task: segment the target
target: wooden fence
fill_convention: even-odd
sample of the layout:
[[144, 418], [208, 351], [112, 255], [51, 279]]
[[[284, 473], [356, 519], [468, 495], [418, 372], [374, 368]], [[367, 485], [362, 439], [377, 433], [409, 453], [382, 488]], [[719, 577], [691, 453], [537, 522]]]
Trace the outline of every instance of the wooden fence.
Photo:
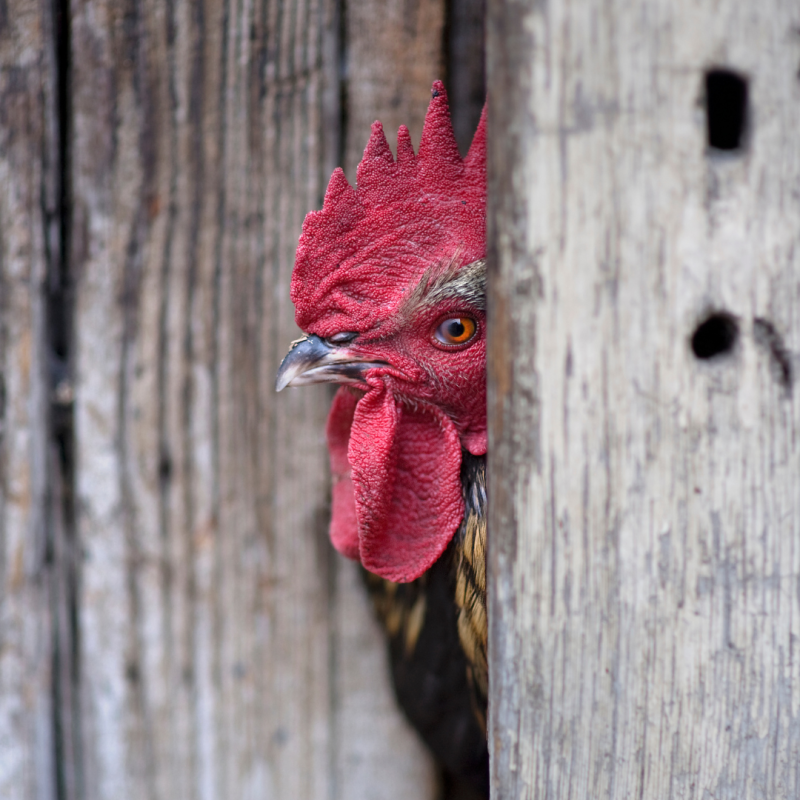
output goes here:
[[[287, 285], [303, 215], [320, 204], [329, 172], [340, 162], [352, 178], [372, 120], [409, 125], [417, 142], [432, 79], [446, 77], [461, 146], [466, 147], [484, 96], [481, 3], [437, 0], [263, 0], [254, 3], [81, 0], [0, 1], [0, 798], [11, 800], [417, 799], [438, 796], [433, 765], [393, 705], [383, 645], [351, 565], [334, 554], [327, 541], [328, 483], [323, 431], [329, 396], [323, 388], [273, 394], [274, 370], [295, 332]], [[800, 587], [800, 196], [800, 12], [787, 0], [599, 2], [488, 0], [487, 28], [490, 112], [490, 739], [494, 798], [795, 798], [800, 796], [800, 679], [797, 652]]]
[[497, 798], [775, 799], [800, 797], [800, 666], [800, 406], [796, 381], [800, 338], [800, 11], [796, 3], [652, 0], [641, 2], [490, 3], [488, 32], [490, 116], [490, 243], [490, 572], [491, 726], [493, 787]]
[[0, 797], [10, 800], [161, 798], [433, 798], [436, 776], [427, 755], [394, 706], [383, 643], [352, 566], [333, 553], [326, 536], [329, 495], [324, 428], [329, 398], [325, 389], [275, 395], [273, 374], [296, 331], [287, 288], [304, 213], [319, 206], [332, 168], [343, 162], [351, 177], [376, 116], [390, 129], [407, 122], [418, 142], [432, 81], [449, 69], [465, 100], [459, 104], [462, 129], [477, 120], [485, 89], [470, 88], [446, 60], [447, 36], [482, 65], [482, 28], [439, 0], [404, 3], [265, 0], [259, 3], [78, 0], [54, 3], [13, 0], [0, 5], [0, 566]]

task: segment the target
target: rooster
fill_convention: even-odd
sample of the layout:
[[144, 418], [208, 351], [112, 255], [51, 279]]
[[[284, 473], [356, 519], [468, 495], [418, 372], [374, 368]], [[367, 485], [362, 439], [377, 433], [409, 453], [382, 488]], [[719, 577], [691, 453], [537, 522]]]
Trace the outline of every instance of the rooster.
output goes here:
[[388, 633], [395, 689], [400, 706], [447, 771], [488, 797], [487, 710], [486, 520], [485, 457], [487, 447], [485, 369], [485, 305], [486, 110], [465, 160], [461, 158], [453, 133], [444, 86], [435, 82], [417, 155], [406, 127], [399, 129], [395, 160], [379, 122], [375, 122], [352, 188], [340, 168], [331, 177], [321, 211], [306, 215], [290, 287], [298, 324], [306, 335], [295, 342], [279, 368], [275, 389], [324, 382], [340, 384], [328, 418], [327, 435], [333, 481], [330, 537], [336, 550], [362, 563], [377, 614]]

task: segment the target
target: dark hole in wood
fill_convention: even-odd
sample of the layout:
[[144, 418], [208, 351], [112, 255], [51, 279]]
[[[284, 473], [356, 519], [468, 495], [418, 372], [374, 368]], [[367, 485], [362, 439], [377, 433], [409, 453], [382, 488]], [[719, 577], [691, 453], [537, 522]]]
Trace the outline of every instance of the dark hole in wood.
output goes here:
[[731, 351], [735, 345], [738, 337], [738, 326], [736, 320], [729, 314], [723, 312], [713, 314], [698, 326], [692, 336], [691, 343], [692, 350], [698, 359], [705, 360], [721, 356]]
[[130, 661], [126, 664], [125, 673], [126, 679], [131, 683], [138, 683], [140, 678], [140, 672], [138, 664], [134, 662]]
[[737, 150], [743, 145], [747, 112], [747, 83], [745, 79], [733, 72], [722, 69], [713, 69], [706, 74], [705, 86], [708, 142], [710, 148], [725, 151]]
[[162, 453], [160, 458], [158, 467], [159, 471], [159, 478], [162, 483], [167, 483], [172, 479], [173, 465], [171, 457], [166, 453]]

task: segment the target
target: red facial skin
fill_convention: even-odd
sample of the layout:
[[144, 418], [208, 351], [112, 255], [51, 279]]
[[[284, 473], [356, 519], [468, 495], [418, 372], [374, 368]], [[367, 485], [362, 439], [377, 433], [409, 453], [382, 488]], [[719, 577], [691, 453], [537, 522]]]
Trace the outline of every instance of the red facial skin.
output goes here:
[[[464, 515], [460, 483], [461, 448], [482, 456], [486, 451], [485, 395], [485, 316], [475, 309], [449, 304], [425, 308], [411, 317], [401, 314], [392, 326], [384, 325], [379, 332], [366, 332], [345, 347], [350, 358], [366, 361], [385, 361], [387, 365], [370, 369], [365, 373], [366, 387], [340, 388], [329, 417], [328, 436], [334, 482], [331, 536], [334, 546], [349, 557], [359, 558], [368, 569], [392, 581], [403, 582], [417, 578], [443, 553]], [[468, 316], [476, 322], [474, 335], [462, 345], [443, 345], [434, 334], [443, 319]]]
[[[485, 455], [487, 443], [485, 400], [486, 391], [485, 351], [485, 318], [483, 312], [461, 304], [446, 303], [432, 308], [426, 308], [412, 318], [388, 321], [376, 330], [363, 333], [344, 349], [361, 361], [386, 361], [388, 366], [367, 370], [366, 377], [370, 385], [383, 378], [389, 377], [396, 398], [409, 404], [424, 403], [435, 405], [447, 415], [456, 427], [462, 446], [474, 455]], [[462, 345], [446, 345], [436, 339], [435, 332], [442, 320], [467, 316], [476, 322], [476, 332], [470, 340]], [[317, 330], [308, 332], [323, 336]]]

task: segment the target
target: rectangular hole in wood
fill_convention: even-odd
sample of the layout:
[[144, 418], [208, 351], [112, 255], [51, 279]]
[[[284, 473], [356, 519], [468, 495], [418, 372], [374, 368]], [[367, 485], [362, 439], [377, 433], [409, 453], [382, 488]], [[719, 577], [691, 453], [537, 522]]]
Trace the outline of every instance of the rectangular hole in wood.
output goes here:
[[705, 88], [708, 146], [716, 150], [733, 151], [740, 149], [744, 141], [747, 113], [747, 82], [743, 77], [729, 70], [718, 68], [707, 71], [705, 79]]

